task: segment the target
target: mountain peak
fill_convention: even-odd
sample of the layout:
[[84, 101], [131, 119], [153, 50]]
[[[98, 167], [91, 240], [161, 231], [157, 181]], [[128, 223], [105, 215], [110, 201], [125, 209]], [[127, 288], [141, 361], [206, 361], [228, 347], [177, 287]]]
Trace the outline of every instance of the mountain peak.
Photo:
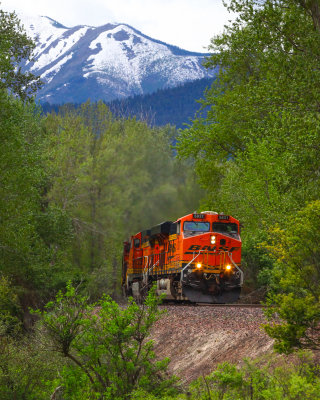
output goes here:
[[207, 71], [202, 65], [203, 59], [206, 54], [190, 52], [149, 37], [133, 27], [124, 23], [108, 23], [97, 27], [85, 25], [80, 25], [68, 28], [52, 18], [45, 16], [40, 17], [19, 15], [29, 36], [35, 41], [34, 61], [25, 63], [24, 68], [41, 77], [45, 84], [38, 94], [40, 101], [60, 104], [66, 102], [82, 102], [88, 99], [109, 101], [114, 99], [153, 92], [159, 89], [176, 86], [186, 82], [215, 75], [215, 71]]

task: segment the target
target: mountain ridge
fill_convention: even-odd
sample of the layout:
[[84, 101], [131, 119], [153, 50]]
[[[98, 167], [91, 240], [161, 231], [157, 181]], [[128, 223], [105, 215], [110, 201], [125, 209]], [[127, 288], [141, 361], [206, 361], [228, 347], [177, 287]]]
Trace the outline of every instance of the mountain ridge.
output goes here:
[[151, 93], [159, 89], [174, 87], [184, 83], [204, 78], [211, 78], [215, 76], [216, 71], [207, 71], [201, 63], [208, 54], [191, 52], [150, 37], [131, 26], [124, 23], [107, 23], [98, 27], [94, 27], [87, 25], [79, 25], [69, 28], [49, 17], [29, 17], [19, 15], [28, 35], [32, 37], [36, 43], [34, 54], [34, 60], [23, 65], [23, 69], [40, 76], [45, 84], [36, 97], [42, 102], [48, 102], [52, 104], [62, 104], [68, 102], [78, 103], [85, 101], [89, 98], [93, 101], [101, 100], [110, 101], [141, 94]]
[[[105, 103], [116, 118], [130, 118], [134, 117], [138, 119], [147, 122], [149, 126], [163, 126], [169, 124], [179, 129], [184, 128], [195, 116], [200, 107], [199, 101], [203, 96], [204, 91], [211, 86], [214, 80], [211, 78], [202, 78], [202, 79], [185, 83], [176, 87], [165, 89], [159, 89], [155, 92], [147, 94], [131, 96], [123, 99], [118, 99]], [[60, 105], [56, 104], [42, 103], [42, 109], [44, 113], [53, 112], [59, 113]], [[75, 108], [80, 107], [80, 103], [76, 104], [67, 104]]]

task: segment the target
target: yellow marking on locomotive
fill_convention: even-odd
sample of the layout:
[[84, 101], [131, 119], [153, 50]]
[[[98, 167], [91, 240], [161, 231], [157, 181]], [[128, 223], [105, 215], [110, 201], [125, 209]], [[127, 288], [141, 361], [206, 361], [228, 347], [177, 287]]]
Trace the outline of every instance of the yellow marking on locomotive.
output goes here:
[[169, 241], [174, 240], [178, 239], [177, 238], [177, 234], [173, 234], [169, 236]]
[[[207, 265], [202, 263], [195, 263], [196, 264], [191, 264], [190, 267], [191, 267], [193, 271], [197, 271], [201, 270], [204, 273], [219, 273], [224, 269], [219, 266], [213, 266]], [[201, 264], [201, 268], [200, 265], [200, 264]]]

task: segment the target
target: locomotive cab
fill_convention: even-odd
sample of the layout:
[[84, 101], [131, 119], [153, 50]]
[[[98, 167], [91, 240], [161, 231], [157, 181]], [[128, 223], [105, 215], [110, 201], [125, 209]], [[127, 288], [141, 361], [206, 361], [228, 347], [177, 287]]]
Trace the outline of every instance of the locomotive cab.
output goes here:
[[239, 233], [239, 223], [233, 217], [222, 214], [211, 213], [192, 214], [192, 220], [189, 215], [183, 222], [184, 250], [184, 254], [192, 256], [192, 260], [183, 267], [183, 293], [190, 301], [199, 302], [213, 302], [218, 303], [233, 302], [238, 300], [243, 280], [243, 274], [240, 268], [241, 254], [241, 241]]

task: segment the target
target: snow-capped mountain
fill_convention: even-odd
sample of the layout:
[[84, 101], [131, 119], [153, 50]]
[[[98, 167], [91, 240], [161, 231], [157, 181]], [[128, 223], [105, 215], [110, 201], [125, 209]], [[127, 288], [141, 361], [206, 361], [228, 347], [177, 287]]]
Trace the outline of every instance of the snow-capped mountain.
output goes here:
[[185, 82], [215, 75], [215, 71], [207, 71], [202, 65], [205, 54], [189, 52], [147, 36], [128, 25], [124, 24], [109, 23], [100, 27], [84, 26], [66, 27], [48, 17], [30, 17], [19, 15], [27, 33], [36, 43], [36, 48], [34, 52], [34, 61], [25, 64], [24, 68], [41, 77], [45, 85], [38, 93], [38, 99], [48, 103], [82, 102], [88, 99], [95, 100], [102, 99], [107, 101], [118, 98], [122, 98], [137, 94], [143, 94], [153, 92], [159, 89], [176, 86]]

